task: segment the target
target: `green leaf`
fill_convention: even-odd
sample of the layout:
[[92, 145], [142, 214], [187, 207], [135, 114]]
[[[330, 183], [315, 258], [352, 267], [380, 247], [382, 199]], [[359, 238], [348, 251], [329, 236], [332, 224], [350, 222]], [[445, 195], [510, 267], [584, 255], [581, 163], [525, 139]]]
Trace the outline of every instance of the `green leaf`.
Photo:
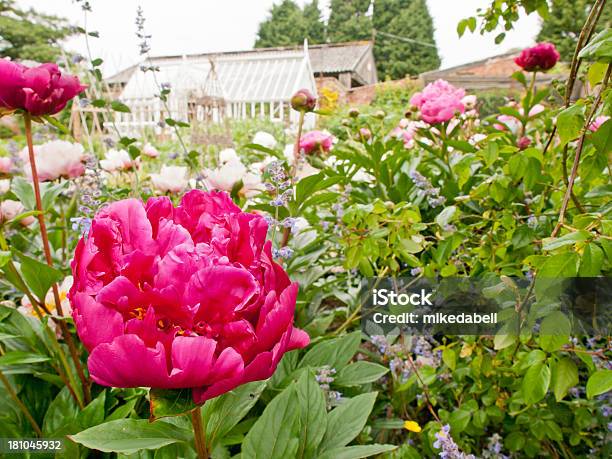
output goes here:
[[192, 389], [177, 389], [173, 390], [159, 389], [152, 388], [149, 392], [150, 408], [150, 415], [149, 419], [153, 421], [162, 417], [182, 415], [194, 409], [197, 405], [193, 402]]
[[111, 102], [111, 107], [113, 111], [124, 113], [130, 113], [131, 111], [129, 107], [121, 101], [115, 100]]
[[73, 441], [91, 449], [95, 449], [104, 452], [114, 452], [126, 454], [133, 454], [141, 450], [154, 450], [173, 443], [190, 441], [192, 437], [192, 432], [161, 420], [151, 423], [145, 419], [121, 419], [104, 423], [90, 428], [76, 434], [67, 436]]
[[574, 362], [569, 357], [564, 357], [554, 364], [552, 371], [552, 385], [556, 400], [558, 401], [562, 400], [571, 388], [578, 384], [578, 370]]
[[453, 220], [456, 216], [457, 210], [456, 206], [448, 206], [443, 209], [435, 218], [436, 223], [441, 227], [443, 227]]
[[606, 63], [612, 63], [612, 29], [608, 27], [593, 37], [589, 43], [580, 52], [578, 57], [581, 59]]
[[203, 423], [206, 427], [206, 437], [208, 442], [213, 447], [235, 427], [256, 403], [266, 386], [267, 381], [254, 381], [240, 386], [222, 395], [207, 401], [202, 408]]
[[338, 371], [342, 369], [355, 354], [358, 350], [361, 339], [361, 332], [357, 331], [341, 337], [321, 342], [314, 346], [303, 358], [300, 367], [309, 366], [314, 368], [318, 368], [327, 365], [334, 368]]
[[590, 135], [590, 139], [593, 144], [599, 153], [603, 155], [606, 155], [612, 152], [612, 119], [609, 119], [600, 126], [599, 129]]
[[464, 431], [467, 427], [471, 418], [471, 412], [467, 410], [461, 408], [452, 412], [449, 419], [449, 422], [452, 432], [458, 434]]
[[249, 431], [244, 440], [242, 447], [242, 459], [283, 459], [295, 456], [298, 449], [299, 405], [297, 393], [294, 383], [292, 384], [270, 402], [257, 421]]
[[67, 127], [60, 121], [56, 118], [52, 116], [48, 115], [43, 115], [43, 119], [54, 127], [62, 133], [67, 135], [71, 135], [71, 130]]
[[443, 351], [442, 354], [442, 358], [445, 364], [453, 371], [455, 370], [457, 357], [455, 351], [451, 348], [446, 347]]
[[534, 404], [543, 399], [547, 392], [550, 383], [551, 375], [550, 368], [544, 363], [537, 363], [528, 369], [523, 379], [522, 388], [523, 398], [527, 404]]
[[514, 452], [519, 451], [524, 447], [525, 443], [525, 435], [521, 432], [516, 431], [511, 433], [504, 439], [504, 444], [509, 450]]
[[17, 252], [21, 262], [20, 270], [25, 281], [28, 286], [40, 301], [44, 304], [46, 295], [53, 283], [57, 283], [63, 279], [64, 275], [58, 270], [49, 266], [46, 264], [29, 257], [19, 252]]
[[606, 63], [593, 63], [589, 68], [587, 72], [587, 76], [590, 86], [593, 88], [603, 80], [607, 67]]
[[5, 366], [26, 364], [39, 363], [51, 360], [49, 357], [39, 354], [29, 352], [21, 351], [11, 351], [6, 353], [0, 357], [0, 366]]
[[369, 383], [376, 381], [390, 370], [386, 367], [376, 363], [364, 361], [359, 361], [350, 364], [343, 368], [337, 375], [333, 383], [342, 386], [356, 386]]
[[319, 453], [347, 445], [351, 441], [363, 430], [373, 406], [377, 396], [377, 392], [372, 392], [353, 397], [335, 408], [328, 415], [327, 429], [319, 449]]
[[0, 268], [6, 265], [11, 258], [12, 254], [10, 251], [0, 251]]
[[559, 349], [568, 342], [572, 327], [571, 328], [571, 323], [567, 316], [562, 311], [553, 311], [545, 316], [541, 324], [539, 334], [539, 342], [540, 346], [544, 351], [553, 352]]
[[49, 405], [44, 418], [42, 427], [45, 436], [52, 438], [60, 435], [65, 428], [74, 422], [79, 412], [79, 408], [71, 394], [68, 388], [65, 385]]
[[327, 425], [327, 417], [325, 397], [322, 390], [316, 381], [313, 374], [309, 371], [304, 371], [301, 376], [297, 384], [297, 391], [300, 408], [300, 439], [297, 458], [307, 458], [316, 456], [316, 451], [324, 436]]
[[562, 247], [569, 245], [573, 245], [577, 242], [581, 242], [590, 239], [591, 235], [588, 231], [580, 230], [578, 231], [572, 232], [558, 238], [546, 238], [542, 240], [543, 244], [542, 249], [546, 251], [550, 251]]
[[318, 459], [359, 459], [381, 454], [395, 450], [398, 446], [383, 444], [373, 444], [369, 445], [359, 445], [332, 449], [319, 456]]
[[574, 104], [560, 112], [557, 118], [557, 127], [561, 143], [561, 146], [563, 146], [572, 140], [577, 138], [580, 134], [585, 122], [585, 118], [584, 114], [585, 108], [583, 105], [578, 105]]
[[104, 421], [105, 413], [106, 391], [105, 389], [79, 413], [77, 417], [77, 422], [81, 429], [88, 428], [100, 424]]
[[597, 371], [590, 376], [587, 382], [586, 388], [587, 398], [591, 399], [596, 396], [607, 392], [612, 390], [612, 370], [604, 369]]

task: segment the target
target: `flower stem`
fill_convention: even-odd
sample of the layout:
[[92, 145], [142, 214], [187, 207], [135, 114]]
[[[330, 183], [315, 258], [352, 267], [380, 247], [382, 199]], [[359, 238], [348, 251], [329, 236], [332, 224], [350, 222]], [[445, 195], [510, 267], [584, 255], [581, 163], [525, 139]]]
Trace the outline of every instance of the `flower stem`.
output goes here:
[[[30, 116], [27, 112], [24, 116], [24, 122], [34, 191], [36, 203], [36, 207], [39, 212], [37, 216], [39, 224], [45, 257], [48, 266], [53, 267], [53, 263], [43, 209], [39, 181], [35, 159], [32, 135], [32, 125]], [[77, 349], [66, 324], [63, 320], [58, 321], [63, 337], [67, 344], [78, 375], [82, 383], [84, 398], [86, 405], [91, 400], [90, 385], [84, 373]], [[64, 316], [57, 284], [53, 283], [51, 287], [58, 315]], [[70, 377], [71, 373], [67, 367], [67, 371]]]
[[20, 400], [17, 394], [12, 386], [9, 381], [4, 374], [0, 370], [0, 380], [5, 387], [11, 398], [12, 398], [33, 428], [36, 433], [38, 437], [42, 437], [43, 434], [39, 426], [24, 403]]
[[201, 407], [197, 406], [194, 410], [191, 411], [191, 416], [194, 432], [195, 446], [198, 458], [199, 459], [209, 459], [209, 454], [207, 448], [206, 442], [206, 438], [204, 428], [202, 421]]
[[[305, 112], [300, 110], [297, 135], [294, 146], [294, 154], [293, 163], [290, 170], [290, 181], [293, 186], [294, 180], [297, 173], [299, 161], [300, 149], [299, 144], [300, 144], [305, 116]], [[281, 243], [281, 247], [285, 247], [288, 243], [290, 238], [291, 232], [291, 228], [284, 228], [283, 233], [283, 237]]]

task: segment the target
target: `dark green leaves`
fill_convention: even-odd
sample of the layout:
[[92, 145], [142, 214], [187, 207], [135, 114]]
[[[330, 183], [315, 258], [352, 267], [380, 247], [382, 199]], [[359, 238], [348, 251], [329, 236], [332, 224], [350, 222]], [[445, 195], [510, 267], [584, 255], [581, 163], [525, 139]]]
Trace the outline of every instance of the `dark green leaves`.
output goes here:
[[327, 365], [339, 371], [353, 356], [357, 352], [361, 339], [361, 332], [357, 331], [339, 338], [324, 341], [314, 346], [304, 357], [300, 366], [309, 366], [315, 368]]
[[152, 423], [144, 419], [120, 419], [95, 426], [74, 435], [69, 436], [70, 439], [89, 448], [105, 452], [114, 452], [126, 454], [132, 454], [144, 449], [154, 450], [173, 443], [189, 441], [192, 436], [192, 432], [161, 420]]
[[29, 257], [21, 253], [18, 253], [21, 263], [21, 272], [24, 279], [28, 286], [40, 301], [44, 303], [46, 294], [50, 289], [52, 284], [61, 281], [64, 276], [60, 271], [54, 268], [50, 267], [46, 264]]
[[196, 406], [193, 400], [191, 389], [178, 389], [174, 390], [156, 389], [152, 388], [149, 392], [150, 408], [150, 421], [167, 416], [175, 416], [184, 414], [194, 409]]
[[373, 362], [359, 361], [343, 367], [336, 377], [334, 383], [341, 386], [356, 386], [377, 381], [380, 378], [390, 370], [388, 368]]

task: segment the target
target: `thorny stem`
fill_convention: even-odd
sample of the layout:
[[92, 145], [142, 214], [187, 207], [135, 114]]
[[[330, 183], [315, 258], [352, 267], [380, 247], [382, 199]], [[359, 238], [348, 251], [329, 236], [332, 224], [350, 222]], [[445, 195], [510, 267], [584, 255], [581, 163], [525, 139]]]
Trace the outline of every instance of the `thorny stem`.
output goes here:
[[197, 406], [194, 410], [191, 411], [191, 416], [194, 432], [195, 447], [197, 453], [198, 459], [209, 459], [209, 455], [206, 443], [206, 438], [203, 424], [202, 419], [201, 407]]
[[12, 386], [9, 381], [4, 374], [0, 370], [0, 380], [5, 387], [10, 396], [14, 401], [29, 422], [39, 438], [43, 436], [42, 431], [28, 409], [25, 405], [19, 398], [17, 394]]
[[552, 232], [551, 237], [555, 237], [557, 235], [564, 223], [565, 216], [571, 195], [572, 195], [574, 183], [578, 172], [578, 169], [586, 135], [588, 131], [588, 128], [597, 109], [602, 99], [602, 94], [608, 83], [612, 69], [612, 64], [609, 64], [606, 73], [602, 82], [598, 93], [582, 131], [582, 134], [579, 140], [574, 159], [570, 176], [568, 182], [567, 189], [562, 204], [557, 224]]
[[[48, 266], [53, 267], [53, 263], [43, 209], [33, 144], [31, 118], [28, 112], [24, 116], [25, 130], [35, 198], [38, 212], [37, 216], [39, 224], [45, 257]], [[67, 344], [77, 372], [82, 384], [85, 402], [87, 404], [91, 400], [90, 387], [89, 383], [84, 373], [80, 359], [74, 342], [71, 334], [65, 322], [61, 319], [57, 322]], [[62, 317], [64, 316], [57, 284], [53, 283], [51, 287], [58, 315]], [[66, 367], [69, 378], [73, 380], [72, 372]], [[75, 381], [72, 381], [75, 388], [76, 386]]]

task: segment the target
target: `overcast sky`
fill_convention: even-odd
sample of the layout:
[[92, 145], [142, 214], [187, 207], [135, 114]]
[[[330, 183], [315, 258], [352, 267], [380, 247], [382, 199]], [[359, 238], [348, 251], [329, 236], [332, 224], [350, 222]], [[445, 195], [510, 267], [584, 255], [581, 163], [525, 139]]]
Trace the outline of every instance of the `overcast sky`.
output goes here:
[[[88, 28], [99, 32], [101, 38], [91, 38], [92, 56], [105, 59], [105, 74], [113, 73], [139, 60], [134, 21], [137, 7], [142, 6], [147, 20], [146, 29], [151, 36], [151, 55], [182, 54], [251, 49], [255, 40], [258, 24], [265, 19], [272, 4], [281, 0], [90, 0], [93, 10], [88, 16]], [[459, 40], [456, 31], [458, 20], [475, 13], [477, 8], [487, 5], [491, 0], [426, 0], [434, 20], [435, 36], [442, 61], [442, 67], [449, 67], [501, 53], [511, 48], [518, 48], [532, 44], [539, 29], [539, 20], [536, 13], [521, 19], [502, 44], [496, 46], [493, 41], [495, 34], [482, 35], [467, 33]], [[17, 0], [17, 4], [23, 7], [33, 7], [40, 11], [66, 17], [73, 23], [82, 26], [84, 17], [79, 5], [72, 0]], [[86, 55], [86, 49], [83, 36], [69, 40], [68, 48]], [[327, 6], [330, 0], [320, 0], [324, 16], [328, 16]], [[302, 5], [306, 0], [298, 0]]]

